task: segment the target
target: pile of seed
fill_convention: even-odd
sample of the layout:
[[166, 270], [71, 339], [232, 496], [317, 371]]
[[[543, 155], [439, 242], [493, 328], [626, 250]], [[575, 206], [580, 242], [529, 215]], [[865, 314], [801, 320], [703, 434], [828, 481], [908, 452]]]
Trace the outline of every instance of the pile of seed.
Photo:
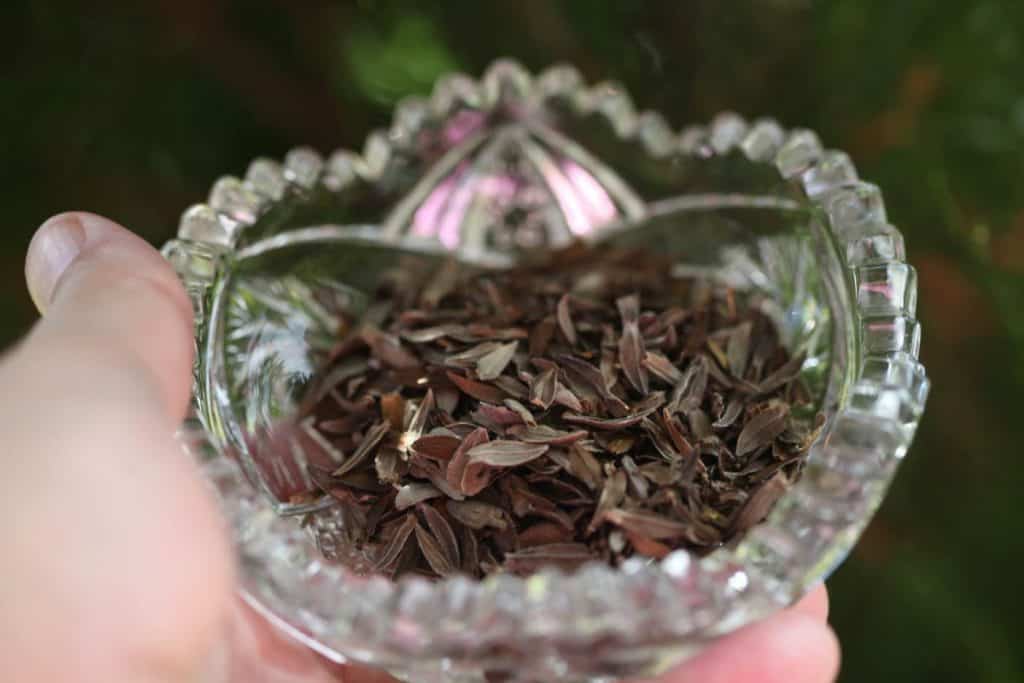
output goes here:
[[488, 271], [448, 262], [430, 267], [411, 263], [386, 277], [368, 310], [355, 317], [340, 310], [339, 340], [309, 388], [300, 422], [308, 433], [307, 448], [318, 449], [307, 472], [317, 488], [292, 496], [297, 503], [329, 498], [344, 521], [345, 540], [369, 552], [376, 571], [394, 575], [412, 572], [438, 577], [459, 572], [474, 576], [500, 571], [527, 573], [547, 564], [570, 568], [595, 558], [614, 564], [635, 554], [658, 559], [677, 547], [707, 554], [761, 521], [796, 477], [821, 424], [794, 419], [794, 408], [805, 414], [811, 402], [799, 375], [803, 358], [788, 355], [770, 318], [724, 286], [674, 275], [673, 264], [650, 254], [575, 246], [540, 261], [505, 271]]

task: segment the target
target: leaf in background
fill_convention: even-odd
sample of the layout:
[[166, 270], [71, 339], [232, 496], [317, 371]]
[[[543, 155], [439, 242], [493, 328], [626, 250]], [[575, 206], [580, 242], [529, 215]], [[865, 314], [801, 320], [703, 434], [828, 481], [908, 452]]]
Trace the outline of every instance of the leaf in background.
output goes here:
[[450, 51], [433, 19], [420, 11], [408, 7], [400, 13], [392, 15], [385, 27], [381, 28], [378, 21], [366, 20], [379, 13], [356, 13], [353, 17], [367, 17], [346, 30], [346, 39], [342, 43], [347, 69], [344, 80], [338, 84], [338, 88], [350, 89], [353, 82], [365, 98], [382, 105], [393, 105], [400, 99], [411, 94], [427, 93], [441, 75], [457, 70], [458, 63]]

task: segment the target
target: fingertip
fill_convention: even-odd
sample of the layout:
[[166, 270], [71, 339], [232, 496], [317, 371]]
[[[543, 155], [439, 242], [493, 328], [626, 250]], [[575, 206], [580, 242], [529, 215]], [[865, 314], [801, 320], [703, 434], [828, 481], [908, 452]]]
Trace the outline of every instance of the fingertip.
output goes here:
[[823, 683], [835, 680], [839, 670], [840, 656], [839, 643], [833, 632], [816, 617], [797, 611], [790, 610], [751, 625], [711, 643], [702, 652], [679, 668], [659, 680], [663, 683], [686, 683], [690, 681], [705, 683], [734, 683], [750, 681], [761, 683]]
[[[68, 251], [78, 250], [64, 266], [64, 271], [56, 273], [57, 285], [69, 272], [73, 263], [77, 266], [78, 258], [93, 260], [107, 259], [105, 265], [115, 269], [122, 276], [136, 277], [160, 290], [161, 294], [173, 302], [185, 316], [190, 318], [191, 308], [184, 290], [172, 268], [153, 246], [132, 231], [105, 217], [85, 211], [73, 211], [55, 215], [39, 228], [30, 243], [26, 261], [26, 271], [30, 266], [46, 269], [45, 249], [55, 242], [73, 242]], [[54, 286], [49, 299], [55, 299], [60, 293], [61, 287]], [[59, 270], [62, 261], [58, 260], [55, 270]]]
[[842, 648], [837, 635], [833, 629], [827, 628], [824, 633], [825, 637], [828, 642], [826, 648], [829, 654], [826, 660], [827, 666], [825, 666], [826, 673], [823, 679], [831, 682], [837, 680], [841, 671], [842, 653]]
[[824, 584], [820, 584], [810, 591], [799, 601], [790, 609], [812, 616], [822, 622], [826, 622], [829, 614], [829, 599], [827, 590]]
[[[803, 677], [797, 680], [812, 682], [831, 682], [837, 678], [840, 666], [841, 652], [839, 641], [834, 631], [826, 625], [822, 624], [816, 616], [798, 613], [789, 617], [790, 622], [784, 626], [788, 631], [786, 646], [791, 654], [790, 660], [793, 666], [803, 668]], [[783, 677], [785, 671], [781, 669], [777, 676], [780, 681], [789, 679]]]
[[88, 365], [102, 368], [113, 377], [121, 374], [134, 383], [145, 382], [150, 392], [162, 394], [165, 411], [175, 421], [183, 416], [190, 392], [193, 355], [192, 307], [176, 274], [163, 257], [148, 242], [106, 218], [85, 212], [72, 212], [56, 215], [41, 226], [30, 244], [25, 266], [30, 291], [44, 317], [32, 336], [32, 345], [55, 370], [72, 365], [76, 371]]

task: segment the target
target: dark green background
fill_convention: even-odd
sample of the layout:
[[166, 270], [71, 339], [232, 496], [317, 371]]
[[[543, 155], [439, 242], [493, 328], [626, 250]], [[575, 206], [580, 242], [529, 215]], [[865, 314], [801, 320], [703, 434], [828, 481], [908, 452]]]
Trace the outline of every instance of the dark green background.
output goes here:
[[496, 56], [513, 55], [535, 70], [557, 59], [576, 63], [590, 80], [612, 78], [625, 82], [641, 107], [663, 110], [674, 125], [705, 120], [727, 107], [748, 116], [775, 115], [786, 125], [805, 125], [819, 131], [827, 144], [851, 152], [863, 176], [884, 187], [891, 219], [906, 233], [911, 260], [919, 269], [925, 361], [936, 385], [918, 439], [882, 511], [852, 556], [831, 581], [835, 624], [844, 647], [844, 681], [1023, 681], [1024, 667], [1022, 566], [1024, 437], [1024, 156], [1024, 2], [885, 0], [718, 2], [372, 2], [160, 0], [129, 9], [111, 2], [7, 1], [0, 10], [5, 45], [0, 89], [2, 220], [0, 231], [0, 345], [14, 340], [34, 319], [21, 276], [22, 255], [34, 228], [52, 212], [80, 208], [107, 214], [159, 244], [171, 235], [182, 208], [203, 198], [218, 174], [240, 173], [258, 153], [280, 157], [293, 144], [358, 147], [370, 128], [387, 124], [389, 108], [401, 94], [427, 91], [436, 75], [454, 68], [477, 74]]

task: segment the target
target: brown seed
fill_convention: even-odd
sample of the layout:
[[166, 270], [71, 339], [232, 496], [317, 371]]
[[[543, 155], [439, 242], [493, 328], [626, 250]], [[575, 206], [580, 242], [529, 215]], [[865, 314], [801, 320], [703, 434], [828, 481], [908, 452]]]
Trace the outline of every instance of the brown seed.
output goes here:
[[572, 542], [572, 532], [561, 525], [550, 522], [539, 522], [525, 529], [518, 534], [520, 548], [528, 548], [536, 546], [560, 543]]
[[452, 500], [461, 501], [465, 499], [465, 495], [459, 488], [451, 486], [448, 482], [447, 475], [447, 471], [436, 465], [435, 466], [422, 470], [418, 473], [412, 471], [413, 476], [422, 476], [440, 490], [447, 498]]
[[514, 475], [504, 477], [500, 481], [500, 486], [509, 498], [512, 504], [513, 513], [520, 518], [529, 515], [542, 517], [557, 523], [568, 529], [573, 529], [574, 523], [568, 514], [557, 507], [554, 502], [530, 489], [528, 484]]
[[756, 490], [739, 510], [731, 522], [730, 527], [733, 533], [745, 531], [764, 519], [777, 501], [788, 489], [790, 484], [787, 478], [782, 472], [778, 472], [770, 479]]
[[805, 360], [805, 356], [801, 354], [790, 359], [762, 380], [757, 387], [759, 393], [769, 393], [788, 383], [792, 382], [799, 374]]
[[341, 418], [326, 420], [318, 424], [316, 428], [320, 431], [329, 436], [338, 435], [350, 436], [354, 433], [360, 431], [374, 421], [374, 415], [369, 412], [357, 412], [353, 411]]
[[512, 398], [521, 401], [528, 400], [529, 394], [528, 387], [516, 378], [506, 375], [502, 375], [491, 383]]
[[583, 410], [583, 404], [576, 395], [563, 384], [559, 382], [557, 385], [554, 401], [555, 404], [575, 411]]
[[453, 388], [445, 387], [439, 387], [436, 391], [432, 390], [436, 396], [435, 401], [437, 405], [437, 410], [448, 415], [452, 415], [455, 411], [459, 404], [459, 391]]
[[530, 573], [543, 566], [556, 566], [565, 569], [573, 569], [594, 558], [587, 546], [581, 543], [559, 543], [531, 547], [506, 555], [505, 566], [509, 571], [516, 573]]
[[557, 379], [558, 377], [558, 369], [553, 367], [545, 370], [536, 375], [530, 383], [530, 402], [547, 411], [554, 401], [558, 385]]
[[[422, 401], [417, 405], [409, 417], [401, 440], [400, 447], [405, 447], [420, 438], [435, 407], [435, 402], [434, 395], [432, 390], [428, 390]], [[407, 409], [409, 404], [406, 404]]]
[[[311, 417], [301, 421], [300, 426], [303, 434], [308, 437], [312, 444], [296, 435], [295, 442], [305, 442], [305, 446], [297, 444], [306, 454], [311, 462], [328, 462], [334, 465], [340, 465], [346, 457], [338, 448], [334, 447], [322, 432], [313, 425], [315, 418]], [[321, 457], [316, 457], [319, 450]]]
[[402, 477], [401, 462], [398, 451], [392, 448], [381, 448], [374, 459], [374, 469], [378, 480], [383, 483], [388, 484], [398, 484]]
[[419, 359], [404, 349], [398, 339], [373, 328], [365, 328], [361, 333], [363, 340], [371, 349], [375, 357], [382, 363], [390, 367], [401, 369], [415, 368], [419, 366]]
[[722, 417], [715, 421], [712, 425], [715, 429], [725, 429], [730, 427], [734, 424], [741, 414], [744, 407], [744, 401], [734, 398], [727, 405]]
[[688, 525], [665, 516], [649, 513], [625, 510], [620, 508], [616, 508], [606, 511], [603, 515], [603, 520], [620, 527], [627, 531], [639, 534], [655, 540], [677, 538], [684, 535], [690, 529]]
[[690, 430], [696, 439], [701, 440], [705, 439], [713, 435], [710, 420], [707, 414], [699, 408], [695, 408], [687, 413]]
[[531, 357], [539, 357], [545, 354], [552, 340], [557, 324], [554, 317], [548, 316], [536, 324], [530, 334], [529, 341], [528, 352]]
[[769, 445], [786, 430], [789, 414], [789, 405], [777, 403], [768, 407], [756, 415], [746, 424], [741, 432], [737, 441], [736, 454], [742, 457]]
[[377, 497], [370, 506], [365, 516], [365, 533], [367, 537], [373, 537], [377, 532], [378, 526], [383, 518], [392, 508], [397, 497], [397, 493], [393, 490], [384, 493]]
[[619, 341], [619, 361], [624, 374], [634, 389], [643, 394], [649, 392], [647, 372], [641, 363], [645, 356], [644, 344], [638, 327], [639, 311], [639, 298], [635, 294], [620, 298], [616, 301], [622, 320], [622, 335]]
[[439, 461], [449, 461], [460, 444], [460, 440], [453, 436], [442, 434], [437, 435], [428, 435], [421, 437], [413, 443], [410, 450], [417, 455]]
[[562, 415], [565, 421], [590, 427], [594, 429], [614, 431], [630, 427], [640, 423], [643, 419], [658, 409], [666, 401], [663, 393], [655, 392], [635, 407], [636, 412], [620, 418], [600, 418], [569, 413]]
[[493, 380], [502, 374], [516, 353], [518, 346], [518, 342], [513, 341], [506, 344], [499, 345], [494, 350], [480, 358], [476, 365], [478, 378], [483, 381]]
[[475, 496], [488, 487], [497, 475], [500, 469], [479, 462], [475, 463], [467, 463], [463, 471], [462, 477], [459, 487], [460, 491], [466, 496]]
[[577, 342], [577, 337], [576, 330], [573, 324], [570, 308], [570, 299], [569, 294], [565, 294], [559, 300], [557, 306], [557, 319], [559, 328], [566, 340], [571, 346], [575, 346]]
[[752, 329], [752, 323], [748, 321], [736, 327], [730, 335], [727, 347], [727, 360], [730, 371], [734, 376], [740, 379], [744, 377], [748, 363]]
[[671, 548], [668, 546], [644, 535], [627, 530], [625, 533], [628, 540], [638, 554], [655, 559], [662, 559], [671, 552]]
[[555, 461], [569, 474], [582, 482], [592, 490], [596, 490], [601, 485], [602, 479], [601, 466], [592, 453], [578, 442], [571, 444], [567, 452], [551, 450], [547, 456]]
[[462, 376], [456, 373], [450, 371], [446, 373], [448, 378], [465, 394], [480, 401], [495, 404], [501, 403], [505, 396], [504, 392], [494, 386], [475, 381]]
[[570, 431], [557, 430], [547, 425], [538, 425], [531, 427], [523, 427], [512, 430], [512, 434], [520, 441], [531, 444], [543, 444], [564, 446], [586, 437], [588, 432], [582, 430]]
[[383, 480], [372, 470], [366, 469], [349, 473], [337, 479], [338, 484], [356, 492], [379, 495], [387, 491], [389, 482]]
[[708, 339], [706, 345], [719, 367], [724, 368], [728, 367], [728, 358], [725, 351], [722, 348], [714, 339]]
[[400, 335], [402, 339], [415, 344], [420, 344], [432, 342], [454, 334], [465, 333], [465, 329], [462, 325], [448, 324], [412, 330], [403, 330]]
[[[609, 389], [615, 387], [617, 382], [616, 357], [616, 347], [618, 346], [613, 343], [609, 344], [602, 343], [601, 356], [599, 362], [599, 370], [603, 381], [602, 385]], [[606, 331], [610, 335], [614, 334], [609, 326]]]
[[545, 445], [526, 444], [518, 441], [497, 440], [475, 446], [468, 451], [469, 464], [482, 464], [494, 467], [513, 467], [527, 463], [541, 456], [548, 450], [549, 446]]
[[601, 371], [583, 359], [562, 354], [557, 359], [568, 376], [574, 376], [587, 385], [604, 401], [607, 409], [615, 416], [623, 416], [629, 409], [623, 401], [612, 393]]
[[424, 558], [436, 574], [443, 577], [453, 573], [458, 566], [452, 564], [449, 557], [445, 553], [437, 539], [429, 532], [417, 523], [414, 528], [418, 546]]
[[481, 571], [481, 562], [479, 552], [479, 542], [475, 533], [470, 529], [463, 527], [460, 531], [459, 537], [462, 560], [462, 570], [473, 576], [477, 576]]
[[684, 372], [682, 379], [675, 386], [669, 397], [669, 406], [673, 412], [687, 412], [699, 406], [703, 399], [707, 386], [709, 371], [709, 365], [705, 356], [696, 356]]
[[601, 495], [588, 528], [588, 534], [593, 533], [604, 520], [604, 516], [608, 511], [617, 507], [625, 498], [628, 481], [625, 473], [621, 470], [617, 470], [605, 479]]
[[[608, 451], [616, 455], [622, 455], [629, 452], [636, 444], [638, 438], [631, 436], [621, 436], [607, 440], [606, 447]], [[595, 435], [599, 438], [601, 435]]]
[[505, 399], [504, 405], [516, 413], [519, 417], [523, 424], [530, 426], [536, 426], [537, 422], [533, 414], [528, 408], [518, 401], [514, 399]]
[[680, 470], [667, 464], [659, 462], [650, 462], [639, 467], [641, 473], [655, 484], [661, 487], [666, 487], [679, 481], [680, 475]]
[[426, 523], [442, 550], [448, 563], [454, 568], [458, 567], [461, 559], [457, 540], [453, 529], [443, 515], [433, 506], [426, 504], [420, 504], [416, 509]]
[[417, 527], [415, 516], [408, 512], [403, 521], [394, 534], [380, 550], [375, 563], [375, 570], [385, 570], [394, 565]]
[[[333, 476], [329, 470], [311, 464], [308, 468], [308, 473], [314, 485], [319, 491], [340, 501], [349, 499], [352, 495], [351, 491], [335, 478]], [[293, 503], [296, 499], [301, 500], [299, 496], [293, 496]]]
[[686, 438], [683, 432], [682, 426], [677, 417], [669, 414], [667, 409], [662, 412], [662, 423], [668, 436], [675, 448], [683, 458], [688, 458], [693, 452], [693, 446]]
[[642, 499], [649, 497], [649, 488], [648, 481], [642, 476], [636, 463], [630, 456], [624, 456], [621, 460], [622, 467], [627, 476], [628, 482], [633, 494]]
[[403, 424], [405, 405], [405, 400], [397, 391], [383, 395], [380, 400], [381, 411], [390, 428], [397, 431], [403, 429]]
[[449, 512], [455, 519], [471, 529], [483, 529], [488, 527], [503, 530], [509, 525], [507, 514], [500, 507], [479, 501], [448, 501], [446, 505]]
[[493, 431], [501, 431], [508, 427], [523, 425], [523, 417], [518, 413], [504, 406], [493, 406], [482, 402], [477, 409], [469, 415], [474, 421], [484, 426], [483, 421], [485, 420], [499, 428], [491, 430]]
[[463, 439], [461, 443], [454, 453], [447, 467], [447, 482], [454, 489], [462, 491], [462, 480], [469, 462], [468, 451], [480, 444], [487, 442], [489, 438], [486, 428], [478, 428]]
[[351, 471], [355, 468], [366, 462], [373, 451], [380, 443], [389, 430], [389, 426], [384, 423], [379, 423], [370, 429], [359, 445], [349, 458], [344, 461], [333, 473], [334, 477], [339, 477]]
[[564, 413], [563, 420], [576, 424], [583, 425], [598, 430], [617, 431], [628, 428], [640, 423], [645, 416], [639, 414], [618, 418], [601, 418], [571, 413]]
[[366, 358], [346, 358], [335, 366], [318, 380], [314, 382], [309, 396], [306, 402], [311, 405], [318, 403], [328, 396], [329, 392], [351, 378], [364, 376], [370, 366]]
[[491, 341], [486, 341], [457, 353], [446, 355], [439, 355], [436, 359], [447, 366], [461, 368], [473, 368], [484, 358], [502, 348], [501, 344]]
[[434, 486], [428, 483], [410, 483], [400, 487], [394, 501], [395, 509], [402, 510], [414, 506], [426, 500], [444, 495], [441, 491]]
[[474, 338], [479, 339], [506, 340], [516, 340], [527, 339], [529, 335], [527, 330], [520, 328], [495, 328], [489, 325], [484, 325], [472, 323], [466, 328]]
[[644, 367], [661, 380], [667, 384], [674, 386], [678, 384], [683, 378], [683, 374], [667, 357], [660, 353], [651, 351], [647, 351], [643, 363]]

